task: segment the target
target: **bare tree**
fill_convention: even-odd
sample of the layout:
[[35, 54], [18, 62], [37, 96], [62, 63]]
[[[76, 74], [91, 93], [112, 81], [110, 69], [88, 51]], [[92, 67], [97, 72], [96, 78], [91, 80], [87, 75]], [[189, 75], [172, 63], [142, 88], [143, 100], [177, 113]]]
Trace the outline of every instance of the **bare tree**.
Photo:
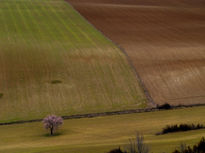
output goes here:
[[149, 147], [144, 143], [144, 139], [143, 135], [142, 135], [138, 133], [137, 134], [135, 139], [131, 139], [129, 140], [130, 142], [127, 147], [127, 152], [130, 153], [149, 153]]
[[181, 153], [184, 153], [186, 151], [187, 147], [188, 146], [184, 143], [181, 143], [179, 147]]
[[56, 131], [56, 130], [59, 126], [63, 124], [63, 119], [60, 117], [55, 116], [57, 115], [49, 115], [43, 119], [43, 123], [45, 128], [50, 130], [50, 134], [53, 135], [54, 131]]

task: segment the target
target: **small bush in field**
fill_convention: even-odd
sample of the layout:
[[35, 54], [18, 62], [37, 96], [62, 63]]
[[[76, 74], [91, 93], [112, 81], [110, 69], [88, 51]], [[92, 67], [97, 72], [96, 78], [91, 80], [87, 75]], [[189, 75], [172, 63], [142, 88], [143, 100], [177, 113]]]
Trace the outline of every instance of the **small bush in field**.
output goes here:
[[118, 149], [114, 149], [108, 152], [109, 153], [125, 153], [127, 152], [123, 152], [119, 147]]
[[166, 110], [171, 109], [171, 105], [167, 103], [166, 103], [162, 105], [158, 105], [157, 108], [160, 109], [165, 109]]
[[0, 93], [0, 98], [4, 97], [3, 96], [3, 93]]
[[51, 135], [53, 135], [55, 131], [56, 131], [59, 126], [63, 124], [63, 119], [62, 118], [55, 115], [50, 115], [46, 117], [43, 119], [43, 123], [46, 130], [47, 128], [49, 130]]
[[63, 82], [60, 80], [53, 80], [52, 79], [51, 84], [59, 84]]

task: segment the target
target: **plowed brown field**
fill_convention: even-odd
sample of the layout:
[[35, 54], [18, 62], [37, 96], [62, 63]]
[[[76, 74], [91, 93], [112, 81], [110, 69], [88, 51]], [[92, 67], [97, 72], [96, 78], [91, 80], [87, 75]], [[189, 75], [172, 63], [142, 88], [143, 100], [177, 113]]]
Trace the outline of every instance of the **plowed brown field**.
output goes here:
[[151, 96], [157, 104], [161, 104], [167, 102], [174, 105], [181, 104], [205, 103], [205, 0], [68, 0], [81, 14], [108, 37], [121, 46], [125, 50], [132, 62], [136, 70], [142, 79]]

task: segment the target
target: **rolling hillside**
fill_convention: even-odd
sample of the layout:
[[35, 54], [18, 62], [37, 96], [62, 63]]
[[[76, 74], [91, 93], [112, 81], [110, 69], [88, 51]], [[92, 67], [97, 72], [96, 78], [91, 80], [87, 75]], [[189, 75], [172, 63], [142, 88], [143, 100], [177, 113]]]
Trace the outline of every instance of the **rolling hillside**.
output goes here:
[[161, 104], [167, 102], [173, 105], [184, 104], [188, 105], [193, 104], [205, 103], [205, 37], [205, 1], [201, 0], [68, 0], [79, 12], [101, 31], [112, 40], [120, 45], [125, 50], [132, 62], [150, 94], [156, 103]]
[[1, 135], [0, 148], [0, 153], [85, 153], [106, 153], [113, 148], [124, 147], [128, 144], [130, 138], [134, 138], [137, 131], [143, 133], [145, 137], [145, 142], [150, 146], [150, 152], [155, 153], [163, 152], [170, 153], [182, 143], [186, 143], [188, 145], [192, 145], [199, 141], [200, 137], [205, 136], [205, 129], [173, 133], [162, 135], [155, 135], [159, 132], [167, 125], [186, 123], [198, 123], [205, 124], [205, 106], [201, 107], [197, 107], [182, 109], [144, 113], [111, 116], [92, 118], [72, 120], [65, 120], [63, 125], [57, 132], [57, 136], [50, 136], [46, 135], [48, 131], [44, 130], [41, 123], [28, 123], [15, 125], [0, 126]]
[[58, 115], [66, 115], [86, 113], [119, 110], [134, 108], [141, 108], [146, 106], [146, 99], [142, 90], [138, 83], [134, 72], [130, 67], [125, 56], [120, 50], [89, 24], [67, 3], [62, 0], [1, 0], [0, 3], [0, 122], [6, 122], [41, 118], [48, 114], [54, 113]]

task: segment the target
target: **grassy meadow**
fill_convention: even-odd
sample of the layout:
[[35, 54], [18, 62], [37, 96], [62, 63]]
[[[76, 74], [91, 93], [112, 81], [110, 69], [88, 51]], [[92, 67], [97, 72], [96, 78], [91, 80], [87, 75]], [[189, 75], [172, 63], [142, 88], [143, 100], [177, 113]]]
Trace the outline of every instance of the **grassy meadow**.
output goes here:
[[1, 0], [0, 3], [0, 122], [7, 122], [32, 119], [41, 118], [48, 114], [54, 113], [58, 115], [65, 115], [120, 110], [134, 108], [141, 108], [146, 106], [146, 99], [142, 90], [137, 81], [135, 74], [129, 65], [126, 58], [122, 52], [99, 32], [96, 30], [71, 7], [68, 3], [61, 0]]
[[84, 119], [65, 120], [63, 126], [58, 131], [58, 135], [50, 137], [46, 135], [48, 133], [43, 128], [40, 122], [15, 125], [0, 126], [1, 135], [0, 148], [0, 153], [105, 153], [111, 149], [119, 146], [123, 147], [127, 144], [129, 139], [135, 137], [136, 132], [139, 131], [145, 135], [145, 141], [150, 147], [151, 152], [156, 153], [164, 152], [169, 153], [173, 151], [181, 142], [191, 145], [199, 141], [200, 137], [205, 136], [205, 130], [198, 130], [168, 134], [156, 136], [155, 134], [161, 131], [162, 128], [169, 124], [188, 123], [205, 123], [205, 107], [194, 107], [192, 108], [178, 109], [174, 110], [145, 113], [132, 114], [101, 117]]

